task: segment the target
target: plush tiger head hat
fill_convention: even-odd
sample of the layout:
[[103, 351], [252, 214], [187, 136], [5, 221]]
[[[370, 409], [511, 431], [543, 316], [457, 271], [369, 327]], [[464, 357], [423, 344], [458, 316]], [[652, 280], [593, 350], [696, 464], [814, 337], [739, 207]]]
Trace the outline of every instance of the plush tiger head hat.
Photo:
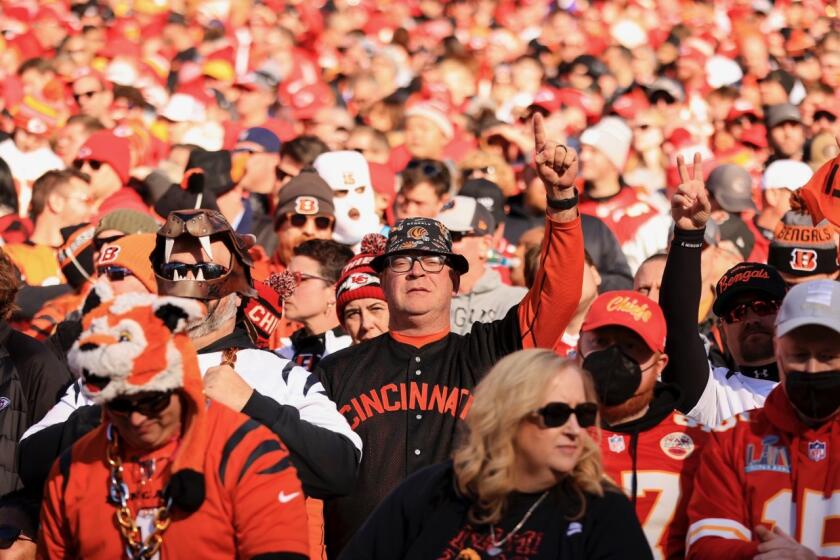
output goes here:
[[102, 302], [84, 316], [81, 334], [68, 353], [68, 365], [83, 380], [83, 393], [96, 403], [104, 404], [118, 397], [147, 392], [180, 391], [186, 406], [185, 421], [180, 445], [173, 463], [173, 474], [167, 490], [175, 505], [186, 511], [195, 511], [204, 499], [203, 463], [206, 450], [205, 400], [196, 351], [186, 333], [187, 324], [204, 316], [202, 306], [199, 301], [144, 293], [127, 293], [113, 298], [100, 290], [98, 296]]

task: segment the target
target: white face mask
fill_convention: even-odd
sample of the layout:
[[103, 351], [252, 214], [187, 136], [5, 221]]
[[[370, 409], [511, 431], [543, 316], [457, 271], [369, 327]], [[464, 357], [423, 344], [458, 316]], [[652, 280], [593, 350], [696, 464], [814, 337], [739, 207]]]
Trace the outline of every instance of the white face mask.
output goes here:
[[357, 192], [358, 186], [348, 190], [346, 195], [342, 197], [334, 196], [335, 215], [336, 219], [333, 239], [341, 244], [352, 245], [358, 244], [366, 233], [376, 233], [380, 229], [379, 221], [375, 208], [375, 199], [372, 187], [365, 184], [363, 192]]

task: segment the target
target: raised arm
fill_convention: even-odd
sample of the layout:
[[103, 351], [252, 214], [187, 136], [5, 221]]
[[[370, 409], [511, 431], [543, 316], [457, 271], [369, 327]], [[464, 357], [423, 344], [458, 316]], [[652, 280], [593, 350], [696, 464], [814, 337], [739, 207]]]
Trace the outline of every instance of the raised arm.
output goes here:
[[574, 149], [547, 140], [541, 114], [535, 114], [533, 123], [535, 144], [535, 163], [538, 175], [545, 185], [547, 197], [547, 208], [546, 231], [541, 248], [540, 263], [533, 285], [519, 305], [518, 316], [523, 348], [543, 347], [550, 349], [561, 336], [574, 314], [581, 296], [584, 258], [583, 251], [583, 236], [577, 204], [578, 194], [573, 185], [579, 169], [578, 155]]
[[674, 238], [667, 258], [661, 286], [660, 300], [667, 326], [666, 352], [670, 361], [663, 373], [663, 380], [679, 386], [682, 396], [679, 410], [684, 413], [690, 411], [698, 402], [709, 379], [709, 367], [704, 345], [699, 333], [697, 317], [701, 294], [701, 255], [705, 225], [710, 215], [710, 201], [703, 181], [701, 157], [696, 153], [692, 169], [688, 168], [682, 156], [678, 156], [678, 166], [681, 182], [672, 200], [671, 214], [675, 223]]

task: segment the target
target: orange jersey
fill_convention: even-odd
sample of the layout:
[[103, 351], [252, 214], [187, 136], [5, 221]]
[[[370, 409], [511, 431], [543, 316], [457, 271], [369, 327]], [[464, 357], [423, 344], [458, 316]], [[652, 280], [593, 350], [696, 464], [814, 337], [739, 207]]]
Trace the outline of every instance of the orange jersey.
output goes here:
[[4, 246], [2, 250], [5, 251], [20, 272], [23, 280], [26, 284], [33, 286], [43, 286], [56, 285], [66, 282], [59, 266], [56, 249], [43, 245], [35, 245], [28, 243], [18, 243]]
[[751, 559], [757, 554], [758, 538], [753, 534], [756, 526], [778, 527], [820, 557], [840, 557], [840, 414], [814, 430], [800, 422], [781, 385], [770, 393], [763, 408], [738, 415], [716, 430], [708, 444], [696, 476], [695, 490], [689, 505], [688, 557], [698, 559], [714, 558]]
[[[211, 403], [207, 411], [208, 442], [204, 462], [205, 498], [198, 511], [188, 515], [174, 509], [171, 526], [163, 534], [161, 558], [231, 559], [285, 553], [305, 559], [309, 553], [306, 506], [302, 489], [287, 451], [274, 434], [257, 422], [218, 403]], [[56, 462], [48, 479], [42, 510], [38, 556], [45, 559], [82, 558], [89, 560], [112, 560], [123, 557], [124, 542], [115, 523], [116, 507], [108, 501], [110, 469], [106, 461], [106, 425], [104, 424], [82, 438]], [[160, 504], [159, 492], [165, 484], [165, 472], [177, 444], [173, 442], [161, 449], [138, 457], [130, 457], [130, 451], [124, 451], [124, 479], [130, 490], [129, 505], [140, 526], [145, 509]]]
[[[687, 523], [685, 511], [691, 493], [693, 476], [698, 466], [700, 454], [709, 434], [696, 423], [679, 413], [673, 412], [652, 428], [634, 434], [613, 432], [606, 429], [602, 430], [601, 451], [605, 472], [635, 503], [636, 512], [652, 550], [655, 558], [684, 558]], [[636, 452], [635, 469], [632, 453]]]

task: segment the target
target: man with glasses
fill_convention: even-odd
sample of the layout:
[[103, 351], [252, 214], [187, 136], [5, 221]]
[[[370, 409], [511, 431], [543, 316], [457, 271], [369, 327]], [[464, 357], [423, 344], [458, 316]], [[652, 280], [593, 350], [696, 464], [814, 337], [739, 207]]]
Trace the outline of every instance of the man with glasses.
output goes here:
[[717, 317], [722, 349], [727, 350], [732, 366], [714, 367], [708, 359], [707, 350], [698, 330], [697, 315], [701, 297], [701, 254], [706, 224], [711, 214], [711, 203], [703, 180], [701, 159], [697, 154], [691, 172], [682, 159], [677, 159], [681, 181], [672, 204], [672, 216], [676, 225], [663, 276], [659, 301], [667, 319], [669, 336], [666, 351], [671, 361], [663, 376], [664, 380], [678, 385], [683, 393], [679, 410], [692, 419], [712, 427], [741, 412], [762, 406], [767, 396], [779, 380], [774, 353], [773, 323], [786, 290], [783, 279], [774, 267], [759, 263], [742, 262], [727, 270], [716, 284], [713, 311]]
[[93, 70], [85, 68], [79, 71], [71, 85], [72, 95], [79, 109], [79, 113], [89, 116], [98, 120], [109, 129], [115, 125], [111, 118], [109, 109], [113, 101], [112, 85], [100, 74]]
[[310, 239], [294, 248], [294, 255], [287, 269], [293, 274], [297, 286], [294, 292], [284, 303], [285, 318], [302, 323], [303, 327], [292, 333], [286, 345], [277, 350], [277, 354], [311, 371], [326, 356], [351, 345], [351, 337], [341, 328], [336, 308], [336, 295], [335, 286], [343, 268], [353, 256], [352, 249], [333, 240]]
[[583, 240], [577, 209], [577, 194], [572, 187], [578, 168], [577, 154], [571, 149], [546, 140], [541, 117], [535, 117], [534, 128], [537, 169], [546, 186], [548, 202], [541, 266], [532, 291], [504, 317], [490, 323], [476, 323], [468, 336], [451, 333], [451, 300], [470, 264], [452, 249], [452, 237], [447, 227], [434, 219], [418, 217], [404, 219], [391, 229], [385, 252], [372, 259], [371, 267], [379, 273], [389, 309], [389, 332], [326, 357], [317, 368], [326, 390], [359, 435], [367, 442], [358, 481], [351, 495], [326, 502], [326, 545], [330, 557], [337, 557], [355, 531], [382, 499], [407, 476], [424, 466], [448, 459], [454, 435], [471, 405], [473, 388], [494, 363], [505, 355], [526, 347], [551, 347], [559, 339], [577, 307], [581, 292], [583, 257]]
[[438, 215], [450, 196], [451, 186], [451, 175], [446, 165], [441, 161], [430, 159], [412, 159], [401, 173], [399, 177], [401, 186], [396, 198], [395, 215], [397, 220], [414, 217], [434, 218]]
[[100, 216], [115, 209], [132, 209], [150, 214], [149, 207], [144, 203], [137, 191], [128, 186], [131, 165], [129, 140], [109, 130], [102, 130], [93, 133], [79, 150], [73, 163], [74, 167], [90, 177], [91, 194]]
[[495, 221], [491, 213], [473, 197], [456, 196], [445, 205], [438, 219], [451, 233], [454, 252], [464, 256], [470, 268], [466, 273], [461, 275], [458, 293], [452, 299], [450, 322], [452, 331], [458, 334], [465, 334], [470, 331], [474, 322], [490, 322], [504, 317], [511, 307], [515, 306], [528, 291], [524, 288], [505, 285], [497, 271], [487, 266], [487, 261], [492, 248], [493, 234], [495, 230]]

